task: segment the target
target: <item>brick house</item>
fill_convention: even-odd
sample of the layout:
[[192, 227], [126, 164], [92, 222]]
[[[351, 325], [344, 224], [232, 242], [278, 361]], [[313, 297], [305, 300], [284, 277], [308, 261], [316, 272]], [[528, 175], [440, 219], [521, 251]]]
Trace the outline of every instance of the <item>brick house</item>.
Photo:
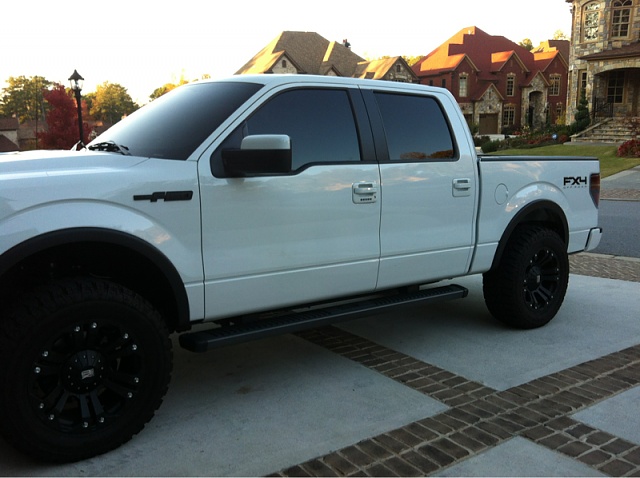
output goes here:
[[572, 20], [569, 89], [567, 116], [568, 121], [572, 121], [575, 110], [583, 94], [587, 98], [590, 110], [594, 117], [604, 117], [623, 118], [629, 116], [640, 116], [640, 0], [564, 0], [571, 4]]
[[532, 52], [501, 36], [492, 36], [474, 26], [461, 30], [413, 66], [413, 70], [422, 84], [448, 88], [455, 97], [469, 123], [478, 125], [480, 134], [495, 134], [508, 129], [518, 129], [524, 126], [535, 128], [564, 119], [567, 91], [568, 64], [565, 56], [569, 42], [559, 40], [544, 43]]
[[330, 41], [318, 34], [313, 32], [284, 31], [280, 34], [238, 70], [235, 74], [308, 74], [376, 79], [407, 82], [418, 82], [417, 78], [405, 60], [401, 56], [369, 61], [352, 52], [347, 39], [342, 42]]

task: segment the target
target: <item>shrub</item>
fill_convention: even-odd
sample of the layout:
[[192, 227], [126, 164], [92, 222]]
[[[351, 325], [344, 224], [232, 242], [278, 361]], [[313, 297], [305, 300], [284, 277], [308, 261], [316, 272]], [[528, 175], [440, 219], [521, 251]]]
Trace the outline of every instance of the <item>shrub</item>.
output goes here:
[[487, 154], [493, 152], [495, 152], [499, 150], [502, 143], [503, 142], [499, 140], [495, 140], [491, 141], [492, 140], [485, 142], [481, 147], [483, 153]]
[[621, 145], [619, 147], [617, 151], [617, 157], [636, 157], [640, 158], [640, 140], [634, 140], [636, 139], [627, 141]]

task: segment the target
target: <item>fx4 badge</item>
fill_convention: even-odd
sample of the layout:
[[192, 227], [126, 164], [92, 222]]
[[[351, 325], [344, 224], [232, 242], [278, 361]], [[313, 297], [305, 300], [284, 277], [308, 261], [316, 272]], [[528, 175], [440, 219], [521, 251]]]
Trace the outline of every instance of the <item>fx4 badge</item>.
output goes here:
[[587, 187], [588, 183], [586, 175], [585, 177], [564, 177], [563, 184], [564, 188], [582, 188]]

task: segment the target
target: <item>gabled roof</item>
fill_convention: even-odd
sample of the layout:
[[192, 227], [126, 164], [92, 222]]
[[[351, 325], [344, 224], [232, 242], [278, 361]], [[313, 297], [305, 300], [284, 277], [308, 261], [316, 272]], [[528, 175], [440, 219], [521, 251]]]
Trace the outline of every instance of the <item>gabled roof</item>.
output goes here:
[[517, 54], [513, 49], [509, 51], [491, 53], [491, 58], [492, 66], [491, 71], [496, 72], [501, 71], [503, 67], [510, 59], [514, 58], [521, 67], [523, 71], [528, 72], [530, 71]]
[[19, 128], [19, 122], [17, 118], [13, 118], [12, 117], [8, 118], [0, 118], [0, 131], [17, 131]]
[[1, 134], [0, 135], [0, 152], [9, 152], [18, 151], [19, 147], [5, 136]]
[[544, 52], [552, 52], [556, 51], [560, 53], [568, 65], [570, 54], [570, 40], [547, 40], [542, 42], [541, 42], [539, 46], [530, 51], [534, 54]]
[[490, 83], [485, 86], [481, 87], [477, 92], [477, 98], [480, 99], [490, 90], [496, 91], [495, 92], [500, 100], [504, 101], [505, 100], [504, 96], [503, 96], [495, 85], [494, 83]]
[[369, 61], [360, 62], [357, 66], [356, 72], [353, 76], [357, 78], [376, 79], [383, 79], [390, 71], [394, 66], [400, 63], [405, 71], [407, 72], [414, 78], [416, 78], [411, 68], [401, 56], [395, 56], [397, 57], [392, 57]]
[[364, 60], [341, 43], [331, 42], [314, 32], [283, 31], [236, 72], [236, 74], [250, 74], [267, 73], [271, 70], [283, 53], [296, 65], [300, 73], [313, 74], [321, 74], [323, 70], [328, 71], [333, 67], [345, 76], [351, 76], [355, 71], [357, 63]]
[[413, 67], [415, 73], [419, 76], [425, 76], [426, 71], [430, 73], [437, 71], [452, 71], [458, 66], [464, 57], [468, 58], [478, 71], [486, 76], [491, 72], [500, 71], [505, 62], [512, 58], [516, 58], [526, 72], [536, 70], [533, 54], [523, 47], [502, 36], [490, 35], [477, 27], [472, 26], [462, 29], [438, 47]]
[[545, 51], [534, 53], [534, 61], [537, 69], [541, 71], [546, 71], [549, 66], [556, 60], [562, 62], [565, 67], [568, 68], [568, 64], [567, 61], [561, 53], [560, 51]]
[[535, 74], [530, 77], [528, 82], [522, 85], [526, 87], [532, 85], [536, 78], [540, 77], [541, 78], [543, 83], [547, 86], [551, 85], [550, 84], [549, 82], [545, 77], [539, 70]]

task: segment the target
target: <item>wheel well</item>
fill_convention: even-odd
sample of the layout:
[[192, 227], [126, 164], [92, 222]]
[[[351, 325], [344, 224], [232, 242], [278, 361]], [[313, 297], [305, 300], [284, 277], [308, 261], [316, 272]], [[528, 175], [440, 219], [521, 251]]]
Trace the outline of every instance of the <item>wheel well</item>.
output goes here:
[[556, 232], [564, 243], [568, 245], [569, 238], [568, 225], [565, 214], [561, 207], [554, 203], [547, 201], [539, 201], [530, 204], [522, 210], [514, 217], [505, 230], [498, 246], [492, 265], [491, 269], [494, 269], [499, 263], [509, 241], [517, 227], [528, 224], [535, 225], [539, 225]]
[[83, 237], [65, 241], [61, 235], [51, 236], [22, 245], [9, 251], [7, 255], [11, 264], [0, 272], [0, 301], [5, 304], [24, 291], [45, 283], [66, 277], [93, 276], [119, 283], [143, 296], [159, 311], [171, 331], [188, 329], [188, 303], [185, 290], [178, 274], [165, 256], [157, 251], [151, 252], [144, 249], [136, 238], [127, 239], [121, 236], [117, 241], [109, 240], [107, 233], [102, 239], [95, 238], [90, 232]]

